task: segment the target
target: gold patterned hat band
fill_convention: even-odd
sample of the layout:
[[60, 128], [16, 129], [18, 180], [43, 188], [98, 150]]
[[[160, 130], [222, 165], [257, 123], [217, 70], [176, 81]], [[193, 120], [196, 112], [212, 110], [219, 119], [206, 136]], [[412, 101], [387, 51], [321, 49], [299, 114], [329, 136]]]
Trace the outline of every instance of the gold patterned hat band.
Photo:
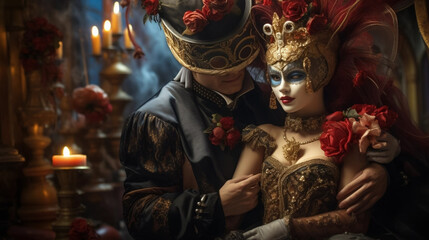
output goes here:
[[[253, 61], [258, 56], [259, 48], [254, 29], [251, 23], [250, 14], [252, 4], [252, 0], [234, 0], [234, 5], [233, 10], [218, 21], [209, 21], [202, 31], [191, 35], [183, 34], [186, 28], [181, 20], [184, 12], [202, 8], [202, 0], [192, 0], [186, 1], [168, 0], [163, 2], [164, 13], [161, 15], [162, 25], [166, 38], [167, 43], [173, 55], [178, 61], [181, 64], [192, 71], [207, 74], [222, 74], [243, 69]], [[170, 4], [173, 7], [169, 8]]]

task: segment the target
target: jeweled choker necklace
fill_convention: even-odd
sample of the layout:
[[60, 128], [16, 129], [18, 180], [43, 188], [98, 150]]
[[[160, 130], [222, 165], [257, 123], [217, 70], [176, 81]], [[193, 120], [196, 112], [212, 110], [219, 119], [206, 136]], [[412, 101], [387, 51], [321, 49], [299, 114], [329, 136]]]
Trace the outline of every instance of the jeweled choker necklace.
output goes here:
[[285, 119], [285, 123], [284, 128], [296, 132], [301, 131], [305, 131], [309, 132], [319, 130], [326, 119], [326, 116], [327, 115], [323, 114], [315, 117], [304, 118], [298, 117], [291, 117], [289, 114]]

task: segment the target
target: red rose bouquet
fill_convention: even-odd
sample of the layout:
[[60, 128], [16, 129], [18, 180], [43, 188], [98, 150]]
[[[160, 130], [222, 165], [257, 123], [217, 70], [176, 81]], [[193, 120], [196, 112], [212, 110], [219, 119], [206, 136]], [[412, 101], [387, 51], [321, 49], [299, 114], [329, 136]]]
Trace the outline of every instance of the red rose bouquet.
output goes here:
[[50, 84], [60, 80], [62, 74], [56, 60], [56, 50], [59, 46], [59, 42], [62, 38], [62, 34], [57, 27], [51, 24], [44, 18], [39, 17], [25, 22], [25, 30], [22, 42], [22, 47], [20, 50], [20, 57], [23, 67], [26, 72], [30, 72], [36, 70], [42, 70], [42, 79], [45, 84]]
[[96, 85], [87, 85], [86, 87], [76, 88], [73, 92], [73, 108], [79, 113], [83, 114], [89, 124], [100, 124], [106, 119], [108, 114], [112, 112], [112, 107], [110, 103], [106, 93], [102, 89]]
[[209, 134], [209, 139], [213, 145], [219, 146], [224, 150], [226, 146], [230, 149], [234, 148], [241, 138], [241, 132], [234, 128], [234, 121], [232, 117], [223, 117], [218, 114], [212, 114], [212, 125], [203, 132]]
[[382, 130], [387, 130], [393, 125], [398, 116], [396, 112], [390, 111], [386, 105], [379, 108], [373, 105], [361, 104], [357, 104], [343, 112], [339, 111], [333, 113], [326, 117], [326, 122], [322, 125], [323, 131], [320, 138], [321, 148], [327, 157], [333, 157], [336, 163], [341, 163], [344, 157], [351, 148], [352, 144], [358, 144], [360, 153], [365, 153], [370, 145], [371, 146], [377, 148], [381, 147], [383, 143], [378, 142], [377, 139], [381, 134]]

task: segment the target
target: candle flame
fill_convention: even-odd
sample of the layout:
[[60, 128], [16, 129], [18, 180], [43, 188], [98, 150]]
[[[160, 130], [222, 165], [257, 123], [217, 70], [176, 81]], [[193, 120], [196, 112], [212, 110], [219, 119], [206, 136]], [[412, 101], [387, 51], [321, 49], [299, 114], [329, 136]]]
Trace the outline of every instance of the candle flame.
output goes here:
[[95, 26], [93, 26], [91, 30], [92, 32], [92, 36], [94, 36], [94, 37], [99, 35], [99, 31], [97, 27]]
[[130, 24], [128, 25], [131, 32], [133, 31], [132, 25]]
[[68, 147], [66, 145], [63, 149], [63, 155], [66, 156], [70, 156], [70, 151]]
[[116, 14], [120, 13], [119, 12], [119, 3], [117, 1], [114, 3], [113, 12]]
[[104, 30], [106, 31], [110, 31], [111, 27], [111, 24], [109, 20], [106, 20], [104, 23]]

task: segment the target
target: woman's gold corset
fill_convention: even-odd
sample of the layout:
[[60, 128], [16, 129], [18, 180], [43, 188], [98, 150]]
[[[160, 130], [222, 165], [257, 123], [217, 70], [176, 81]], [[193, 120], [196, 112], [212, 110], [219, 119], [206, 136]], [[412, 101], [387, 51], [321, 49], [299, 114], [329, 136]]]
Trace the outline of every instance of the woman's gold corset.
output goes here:
[[273, 157], [270, 156], [265, 159], [262, 169], [261, 185], [262, 197], [264, 204], [264, 222], [265, 224], [288, 215], [292, 217], [298, 217], [311, 216], [336, 209], [337, 205], [336, 196], [339, 177], [339, 171], [337, 166], [333, 163], [326, 160], [316, 159], [310, 160], [290, 166], [285, 166]]

